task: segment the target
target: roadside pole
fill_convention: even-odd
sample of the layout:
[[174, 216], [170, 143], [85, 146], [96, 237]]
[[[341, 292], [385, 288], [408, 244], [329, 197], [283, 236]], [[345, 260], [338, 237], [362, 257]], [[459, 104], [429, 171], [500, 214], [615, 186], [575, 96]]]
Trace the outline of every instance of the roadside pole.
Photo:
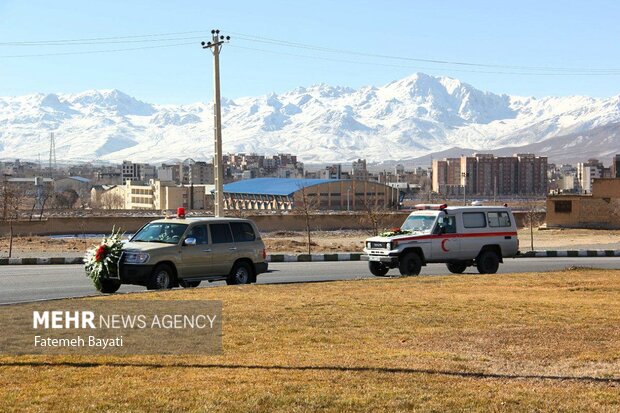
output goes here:
[[214, 134], [215, 140], [214, 163], [215, 204], [214, 214], [217, 218], [223, 215], [223, 176], [222, 153], [221, 118], [220, 74], [219, 73], [219, 55], [222, 45], [226, 42], [230, 40], [230, 36], [219, 35], [220, 30], [212, 30], [212, 41], [206, 43], [204, 42], [201, 43], [203, 49], [211, 49], [214, 57]]

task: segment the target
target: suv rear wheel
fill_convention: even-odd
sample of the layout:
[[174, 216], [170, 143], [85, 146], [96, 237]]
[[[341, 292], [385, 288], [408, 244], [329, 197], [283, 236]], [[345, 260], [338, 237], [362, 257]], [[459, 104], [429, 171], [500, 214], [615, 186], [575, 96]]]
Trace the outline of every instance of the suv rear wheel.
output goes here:
[[379, 262], [370, 261], [368, 264], [369, 264], [369, 269], [372, 274], [376, 276], [382, 277], [386, 275], [389, 271], [389, 267]]
[[466, 270], [467, 266], [466, 264], [462, 263], [447, 263], [447, 269], [452, 273], [457, 274], [461, 274]]
[[156, 290], [167, 289], [172, 288], [172, 283], [174, 275], [172, 268], [166, 264], [161, 264], [156, 266], [151, 276], [150, 282], [147, 286], [147, 289], [152, 290]]
[[410, 252], [400, 259], [399, 266], [399, 270], [402, 276], [418, 275], [421, 272], [422, 262], [418, 254], [414, 252]]
[[499, 265], [499, 258], [496, 252], [488, 250], [481, 253], [478, 258], [476, 265], [478, 270], [480, 274], [494, 274], [497, 272]]
[[234, 266], [231, 272], [226, 281], [228, 285], [247, 284], [251, 283], [252, 277], [252, 270], [250, 266], [245, 262], [237, 262]]

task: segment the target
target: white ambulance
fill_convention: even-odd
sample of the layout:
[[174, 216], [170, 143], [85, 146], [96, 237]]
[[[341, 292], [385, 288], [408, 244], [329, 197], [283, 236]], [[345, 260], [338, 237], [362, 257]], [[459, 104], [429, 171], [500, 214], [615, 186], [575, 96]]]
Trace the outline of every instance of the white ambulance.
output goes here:
[[418, 204], [414, 212], [410, 214], [401, 227], [386, 231], [365, 241], [364, 258], [368, 259], [370, 272], [377, 276], [385, 276], [391, 268], [399, 268], [401, 275], [419, 275], [421, 267], [429, 263], [446, 263], [448, 270], [453, 273], [462, 273], [470, 266], [476, 266], [480, 274], [495, 274], [503, 258], [514, 257], [518, 252], [517, 228], [513, 214], [508, 207], [467, 206], [451, 207], [445, 204]]

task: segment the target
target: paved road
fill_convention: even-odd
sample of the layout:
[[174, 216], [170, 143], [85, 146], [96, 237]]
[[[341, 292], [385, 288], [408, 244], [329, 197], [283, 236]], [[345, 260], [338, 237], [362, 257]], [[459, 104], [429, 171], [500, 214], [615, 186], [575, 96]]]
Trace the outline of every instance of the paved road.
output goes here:
[[[97, 294], [90, 281], [85, 275], [82, 265], [61, 265], [31, 266], [0, 266], [0, 304], [4, 304], [71, 297], [77, 297]], [[368, 271], [366, 262], [316, 262], [314, 263], [271, 263], [269, 273], [259, 276], [259, 284], [288, 283], [345, 280], [364, 278], [372, 278]], [[511, 273], [558, 270], [571, 266], [577, 266], [612, 269], [620, 269], [620, 258], [564, 258], [510, 259], [500, 266], [499, 273]], [[450, 274], [444, 264], [432, 264], [422, 269], [422, 275], [443, 275]], [[144, 287], [123, 285], [118, 293], [144, 291]], [[222, 286], [224, 282], [203, 283], [205, 287]], [[475, 268], [469, 268], [466, 273], [477, 274]], [[390, 274], [398, 274], [398, 270], [392, 270]]]

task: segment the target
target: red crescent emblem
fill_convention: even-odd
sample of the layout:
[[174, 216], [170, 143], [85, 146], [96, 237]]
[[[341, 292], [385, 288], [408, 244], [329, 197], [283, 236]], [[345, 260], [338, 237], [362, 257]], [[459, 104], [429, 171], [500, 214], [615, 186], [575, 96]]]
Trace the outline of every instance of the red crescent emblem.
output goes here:
[[448, 240], [448, 238], [446, 238], [442, 240], [441, 244], [441, 248], [444, 252], [448, 252], [449, 251], [445, 246], [445, 244]]

